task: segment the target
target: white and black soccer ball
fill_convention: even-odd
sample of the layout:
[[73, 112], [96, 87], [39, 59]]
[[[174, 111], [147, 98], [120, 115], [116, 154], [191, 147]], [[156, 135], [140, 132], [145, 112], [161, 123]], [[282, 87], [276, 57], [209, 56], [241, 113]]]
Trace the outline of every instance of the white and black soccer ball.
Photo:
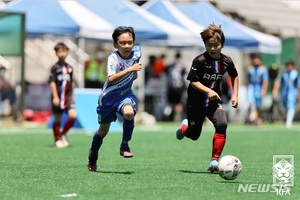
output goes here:
[[219, 170], [219, 172], [218, 172], [221, 177], [226, 180], [233, 180], [237, 178], [241, 172], [242, 170], [242, 164], [240, 160], [235, 156], [231, 155], [226, 155], [222, 157], [221, 158], [219, 161], [219, 166], [218, 164]]

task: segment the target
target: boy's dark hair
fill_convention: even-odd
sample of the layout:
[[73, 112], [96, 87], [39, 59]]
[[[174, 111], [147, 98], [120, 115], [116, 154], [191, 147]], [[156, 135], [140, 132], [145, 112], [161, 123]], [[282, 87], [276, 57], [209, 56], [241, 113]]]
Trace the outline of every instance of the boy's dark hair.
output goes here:
[[128, 33], [132, 35], [133, 41], [135, 41], [135, 35], [133, 27], [121, 26], [120, 26], [116, 28], [113, 33], [112, 36], [114, 43], [117, 43], [118, 39], [119, 36], [124, 33]]
[[201, 36], [204, 43], [205, 44], [209, 39], [213, 38], [221, 42], [222, 48], [224, 45], [225, 41], [225, 37], [220, 24], [219, 26], [218, 26], [213, 23], [213, 24], [210, 25], [200, 33]]
[[261, 59], [261, 57], [259, 53], [252, 53], [251, 52], [250, 57], [251, 60], [257, 58]]
[[292, 59], [290, 59], [286, 61], [285, 63], [286, 67], [288, 65], [293, 65], [294, 67], [295, 63]]
[[56, 52], [60, 49], [64, 49], [69, 50], [69, 49], [66, 44], [62, 43], [64, 42], [58, 42], [60, 43], [56, 44], [54, 48], [55, 52]]

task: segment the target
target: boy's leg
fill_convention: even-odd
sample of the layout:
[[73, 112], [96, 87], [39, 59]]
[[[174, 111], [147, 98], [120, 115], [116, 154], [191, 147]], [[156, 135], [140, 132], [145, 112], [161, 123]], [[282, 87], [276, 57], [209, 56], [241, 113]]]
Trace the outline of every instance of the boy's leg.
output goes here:
[[66, 147], [69, 146], [69, 143], [66, 137], [67, 132], [69, 131], [74, 124], [77, 116], [76, 111], [74, 108], [70, 108], [68, 111], [68, 117], [64, 125], [62, 133], [61, 132], [61, 137], [62, 141]]
[[97, 169], [97, 165], [98, 153], [101, 146], [103, 142], [103, 138], [107, 135], [108, 131], [109, 131], [110, 123], [106, 124], [101, 124], [99, 128], [94, 134], [89, 152], [88, 160], [88, 164], [87, 164], [89, 171], [96, 171]]
[[206, 112], [204, 109], [198, 110], [197, 109], [188, 107], [187, 110], [187, 116], [188, 120], [186, 119], [183, 120], [181, 124], [181, 125], [176, 132], [176, 135], [177, 139], [181, 140], [182, 139], [185, 137], [189, 138], [195, 141], [196, 140], [200, 137], [202, 130], [203, 123], [206, 116]]
[[132, 98], [126, 98], [125, 100], [121, 102], [122, 107], [121, 108], [121, 112], [124, 118], [123, 125], [123, 134], [122, 141], [120, 147], [120, 155], [124, 157], [125, 158], [129, 158], [133, 157], [133, 153], [130, 150], [128, 143], [131, 139], [134, 128], [134, 124], [135, 106], [134, 108], [135, 103]]
[[293, 121], [295, 114], [295, 108], [289, 108], [287, 109], [286, 122], [286, 126], [287, 128], [291, 128], [292, 126]]
[[59, 148], [63, 148], [65, 147], [62, 141], [61, 140], [60, 128], [61, 120], [61, 114], [55, 113], [54, 116], [54, 121], [52, 126], [54, 138], [54, 143], [55, 147]]
[[[220, 157], [224, 148], [226, 140], [226, 135], [227, 123], [226, 114], [222, 106], [218, 106], [217, 108], [213, 108], [209, 113], [208, 118], [211, 120], [214, 125], [215, 129], [215, 131], [212, 142], [212, 151], [211, 162], [209, 163], [208, 170], [210, 170], [213, 174], [213, 172], [218, 171], [218, 160]], [[213, 115], [210, 114], [214, 113], [213, 114]]]

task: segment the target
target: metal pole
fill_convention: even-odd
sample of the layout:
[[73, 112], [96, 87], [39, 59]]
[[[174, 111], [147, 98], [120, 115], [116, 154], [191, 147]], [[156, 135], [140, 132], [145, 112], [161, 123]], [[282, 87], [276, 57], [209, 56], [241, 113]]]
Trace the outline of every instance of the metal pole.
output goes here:
[[25, 108], [25, 40], [26, 36], [25, 29], [25, 18], [26, 18], [25, 14], [21, 14], [22, 21], [21, 36], [21, 53], [20, 51], [21, 59], [21, 87], [20, 100], [19, 109], [22, 114]]

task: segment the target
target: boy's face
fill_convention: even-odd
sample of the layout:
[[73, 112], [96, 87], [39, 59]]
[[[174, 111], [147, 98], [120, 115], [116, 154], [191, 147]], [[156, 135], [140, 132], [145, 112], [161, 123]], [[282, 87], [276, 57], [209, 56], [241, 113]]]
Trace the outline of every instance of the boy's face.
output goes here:
[[294, 66], [291, 64], [287, 64], [286, 67], [286, 71], [290, 72], [291, 71], [293, 70]]
[[259, 67], [261, 64], [261, 59], [258, 57], [254, 58], [252, 60], [252, 65], [255, 67]]
[[56, 54], [60, 61], [64, 61], [67, 56], [69, 51], [68, 50], [64, 48], [62, 48], [58, 49], [58, 51], [56, 53]]
[[211, 58], [215, 59], [219, 59], [221, 55], [220, 53], [221, 53], [222, 46], [221, 42], [215, 39], [212, 38], [207, 41], [206, 40], [205, 47], [208, 54], [209, 54]]
[[119, 50], [121, 57], [126, 58], [130, 57], [134, 43], [132, 36], [130, 33], [122, 33], [118, 38], [118, 40], [115, 44], [114, 42], [114, 47]]

